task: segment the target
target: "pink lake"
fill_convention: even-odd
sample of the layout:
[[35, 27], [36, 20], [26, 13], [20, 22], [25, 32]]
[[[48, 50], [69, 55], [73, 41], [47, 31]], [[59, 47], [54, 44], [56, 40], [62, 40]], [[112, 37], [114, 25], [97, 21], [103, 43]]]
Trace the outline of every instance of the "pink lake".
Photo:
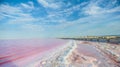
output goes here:
[[18, 40], [13, 39], [11, 40], [0, 40], [0, 67], [23, 67], [30, 63], [30, 62], [34, 62], [35, 59], [38, 60], [43, 56], [43, 54], [47, 53], [47, 51], [49, 51], [53, 49], [57, 49], [56, 48], [64, 45], [69, 42], [67, 40], [57, 39], [20, 39], [22, 40], [18, 39]]

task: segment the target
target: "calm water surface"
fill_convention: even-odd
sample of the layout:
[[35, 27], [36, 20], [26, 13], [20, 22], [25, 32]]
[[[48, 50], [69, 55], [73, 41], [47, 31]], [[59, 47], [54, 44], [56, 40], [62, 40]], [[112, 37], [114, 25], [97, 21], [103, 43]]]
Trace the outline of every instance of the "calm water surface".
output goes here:
[[67, 40], [55, 39], [22, 39], [20, 40], [0, 40], [0, 67], [24, 67], [24, 65], [25, 65], [30, 62], [31, 62], [36, 59], [40, 59], [38, 58], [48, 51], [56, 48], [66, 44], [67, 43], [69, 42]]

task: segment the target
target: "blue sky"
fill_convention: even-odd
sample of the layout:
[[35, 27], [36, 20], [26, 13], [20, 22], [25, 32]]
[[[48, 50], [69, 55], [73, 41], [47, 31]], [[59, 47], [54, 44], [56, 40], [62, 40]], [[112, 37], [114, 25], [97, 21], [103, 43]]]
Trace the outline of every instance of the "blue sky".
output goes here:
[[74, 37], [92, 35], [92, 36], [95, 35], [119, 35], [120, 33], [120, 0], [11, 0], [1, 0], [0, 3], [0, 39], [4, 39], [23, 38], [45, 38], [64, 37]]

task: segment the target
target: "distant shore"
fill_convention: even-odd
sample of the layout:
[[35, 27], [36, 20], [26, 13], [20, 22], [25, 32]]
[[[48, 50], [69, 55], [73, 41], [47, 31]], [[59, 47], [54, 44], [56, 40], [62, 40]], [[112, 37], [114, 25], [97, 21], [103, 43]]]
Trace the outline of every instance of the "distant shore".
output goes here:
[[116, 44], [120, 44], [120, 36], [86, 36], [82, 37], [72, 38], [60, 38], [63, 39], [68, 39], [77, 40], [86, 41], [99, 42], [112, 43]]

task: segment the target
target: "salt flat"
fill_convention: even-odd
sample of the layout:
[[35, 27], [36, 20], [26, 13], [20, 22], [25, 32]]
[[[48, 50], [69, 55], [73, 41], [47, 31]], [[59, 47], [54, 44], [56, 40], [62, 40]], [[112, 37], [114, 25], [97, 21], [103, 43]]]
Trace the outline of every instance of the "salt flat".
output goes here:
[[86, 41], [69, 40], [57, 39], [30, 39], [26, 40], [0, 40], [0, 67], [119, 67], [119, 56], [120, 56], [118, 48], [120, 48], [120, 46], [119, 45], [115, 45], [106, 43], [101, 43]]

